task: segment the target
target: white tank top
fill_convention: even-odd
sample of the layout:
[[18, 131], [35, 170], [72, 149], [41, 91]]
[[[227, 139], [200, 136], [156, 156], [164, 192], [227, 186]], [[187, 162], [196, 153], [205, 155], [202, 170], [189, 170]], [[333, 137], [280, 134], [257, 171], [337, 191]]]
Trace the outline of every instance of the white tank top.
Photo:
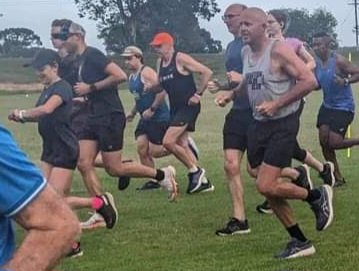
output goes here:
[[292, 89], [295, 83], [295, 79], [285, 74], [281, 75], [271, 74], [271, 54], [273, 46], [277, 40], [271, 40], [268, 46], [262, 56], [257, 61], [253, 61], [251, 48], [249, 46], [245, 46], [242, 51], [243, 65], [243, 73], [246, 79], [248, 92], [249, 101], [253, 112], [253, 116], [256, 120], [263, 121], [283, 118], [297, 111], [301, 101], [297, 101], [279, 109], [274, 116], [269, 116], [261, 114], [256, 110], [256, 107], [265, 101], [273, 101], [278, 99]]

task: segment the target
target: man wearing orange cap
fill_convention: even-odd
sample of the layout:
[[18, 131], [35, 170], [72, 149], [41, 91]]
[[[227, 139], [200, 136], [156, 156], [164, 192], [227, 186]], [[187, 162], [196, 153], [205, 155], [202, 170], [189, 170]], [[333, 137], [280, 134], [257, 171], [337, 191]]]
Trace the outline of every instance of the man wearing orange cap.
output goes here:
[[[206, 88], [207, 84], [211, 77], [212, 72], [209, 68], [195, 60], [185, 53], [175, 51], [174, 46], [174, 40], [172, 36], [164, 31], [155, 35], [150, 44], [160, 56], [158, 64], [158, 72], [160, 85], [168, 93], [170, 105], [170, 122], [169, 127], [165, 134], [163, 141], [165, 148], [177, 157], [189, 170], [188, 176], [189, 180], [187, 191], [188, 195], [198, 192], [213, 191], [214, 187], [207, 179], [203, 168], [198, 167], [197, 161], [191, 152], [185, 147], [188, 141], [188, 132], [193, 132], [195, 129], [195, 124], [201, 108], [200, 101], [202, 95]], [[200, 79], [198, 88], [194, 82], [193, 73], [200, 73]]]

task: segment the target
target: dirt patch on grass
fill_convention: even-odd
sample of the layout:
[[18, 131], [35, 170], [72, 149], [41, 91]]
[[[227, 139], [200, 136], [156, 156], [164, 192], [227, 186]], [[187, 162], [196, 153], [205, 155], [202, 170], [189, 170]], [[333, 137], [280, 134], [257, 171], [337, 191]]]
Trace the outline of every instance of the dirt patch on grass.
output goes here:
[[0, 90], [3, 91], [9, 91], [9, 92], [13, 91], [17, 92], [19, 91], [30, 92], [34, 91], [35, 92], [40, 91], [43, 89], [43, 85], [39, 83], [24, 84], [6, 83], [0, 83]]

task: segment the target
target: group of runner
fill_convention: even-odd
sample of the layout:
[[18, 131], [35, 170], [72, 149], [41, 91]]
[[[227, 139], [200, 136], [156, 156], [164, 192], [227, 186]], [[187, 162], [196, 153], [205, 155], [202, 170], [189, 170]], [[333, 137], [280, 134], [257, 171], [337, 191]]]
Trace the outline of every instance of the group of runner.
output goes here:
[[[345, 139], [346, 131], [354, 116], [354, 101], [350, 84], [359, 81], [359, 68], [331, 49], [332, 38], [326, 33], [315, 33], [311, 51], [299, 39], [283, 37], [290, 21], [288, 15], [279, 9], [266, 12], [258, 8], [249, 8], [241, 4], [232, 4], [226, 9], [222, 18], [234, 39], [227, 47], [225, 57], [227, 83], [223, 84], [212, 78], [212, 70], [185, 53], [176, 51], [174, 38], [167, 32], [156, 33], [150, 44], [158, 55], [157, 71], [145, 64], [143, 50], [133, 45], [125, 48], [121, 55], [130, 71], [129, 88], [136, 103], [126, 115], [118, 93], [118, 84], [127, 80], [126, 73], [99, 50], [86, 44], [84, 28], [69, 19], [54, 20], [51, 26], [51, 39], [56, 50], [42, 49], [29, 65], [37, 71], [44, 88], [35, 107], [28, 109], [13, 109], [8, 119], [20, 123], [37, 121], [42, 142], [41, 174], [18, 149], [6, 130], [1, 127], [1, 145], [0, 170], [10, 190], [0, 192], [1, 231], [7, 240], [4, 248], [8, 253], [1, 258], [0, 265], [5, 264], [5, 270], [25, 270], [17, 268], [20, 259], [29, 253], [27, 238], [37, 238], [33, 230], [41, 226], [41, 220], [35, 220], [34, 225], [25, 223], [21, 216], [29, 209], [33, 211], [32, 205], [40, 204], [44, 194], [57, 192], [58, 203], [48, 206], [47, 211], [53, 212], [51, 208], [64, 208], [64, 216], [69, 216], [69, 230], [58, 244], [58, 251], [46, 254], [26, 270], [44, 270], [65, 253], [69, 256], [78, 256], [82, 254], [77, 234], [76, 219], [68, 208], [92, 208], [96, 212], [89, 220], [81, 224], [83, 229], [101, 227], [114, 228], [118, 216], [113, 197], [109, 192], [104, 192], [95, 167], [102, 166], [110, 176], [117, 177], [119, 189], [125, 189], [132, 177], [147, 178], [146, 188], [163, 187], [172, 202], [178, 195], [175, 169], [171, 165], [157, 170], [153, 159], [173, 154], [188, 170], [187, 194], [214, 191], [214, 187], [207, 177], [207, 172], [199, 163], [196, 145], [188, 133], [195, 131], [196, 122], [201, 109], [201, 98], [206, 89], [216, 94], [215, 103], [222, 108], [232, 101], [232, 108], [226, 116], [223, 129], [224, 168], [232, 201], [233, 213], [225, 227], [215, 231], [220, 236], [249, 233], [250, 229], [244, 206], [244, 193], [240, 167], [243, 155], [247, 152], [249, 174], [254, 178], [257, 189], [267, 200], [256, 207], [260, 213], [274, 213], [287, 231], [291, 239], [277, 257], [286, 259], [315, 254], [314, 246], [301, 230], [287, 201], [295, 199], [307, 202], [314, 213], [318, 232], [324, 230], [333, 222], [333, 187], [345, 184], [334, 150], [359, 145], [359, 139]], [[297, 138], [300, 117], [305, 104], [304, 97], [318, 87], [323, 90], [323, 102], [318, 114], [317, 124], [320, 143], [326, 162], [320, 162], [308, 151], [300, 147]], [[124, 129], [127, 121], [132, 121], [138, 113], [140, 117], [135, 130], [135, 135], [140, 163], [123, 159], [122, 154]], [[10, 221], [13, 216], [29, 231], [18, 253], [12, 259], [13, 239]], [[89, 194], [88, 198], [72, 197], [70, 193], [73, 170], [78, 167]], [[309, 167], [315, 169], [323, 180], [323, 185], [315, 188], [311, 182]], [[290, 166], [293, 158], [305, 164], [294, 168]], [[48, 243], [38, 244], [39, 250], [44, 250]], [[199, 81], [195, 83], [194, 74], [199, 74]], [[67, 204], [62, 205], [61, 197]]]

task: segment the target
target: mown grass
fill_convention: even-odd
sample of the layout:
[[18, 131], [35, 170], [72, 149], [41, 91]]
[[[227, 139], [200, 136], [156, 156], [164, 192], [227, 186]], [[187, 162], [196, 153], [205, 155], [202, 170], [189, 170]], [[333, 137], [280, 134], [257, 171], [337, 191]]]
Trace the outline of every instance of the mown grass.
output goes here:
[[[231, 203], [224, 177], [221, 132], [224, 116], [228, 109], [220, 109], [213, 104], [213, 96], [206, 94], [203, 100], [202, 112], [198, 121], [197, 131], [193, 135], [200, 149], [200, 164], [207, 169], [208, 176], [217, 188], [214, 193], [188, 196], [184, 193], [187, 184], [185, 168], [172, 157], [163, 158], [157, 161], [158, 166], [173, 164], [177, 169], [177, 178], [182, 193], [177, 203], [168, 203], [164, 191], [138, 192], [134, 189], [144, 183], [140, 180], [134, 180], [126, 191], [117, 191], [115, 179], [106, 175], [102, 169], [98, 171], [105, 190], [111, 191], [115, 195], [120, 217], [118, 225], [112, 230], [103, 229], [91, 232], [84, 232], [81, 240], [84, 253], [83, 257], [72, 260], [67, 259], [56, 269], [67, 271], [84, 270], [88, 271], [97, 270], [113, 271], [118, 270], [138, 271], [165, 270], [208, 270], [275, 271], [351, 271], [358, 270], [359, 261], [358, 238], [358, 229], [359, 219], [357, 207], [359, 203], [358, 163], [359, 155], [356, 148], [352, 148], [352, 155], [350, 159], [346, 157], [346, 151], [338, 152], [338, 158], [348, 185], [335, 191], [335, 219], [332, 226], [326, 231], [319, 233], [315, 231], [314, 217], [307, 204], [300, 202], [292, 202], [297, 219], [306, 234], [314, 243], [318, 252], [312, 257], [286, 261], [276, 260], [271, 256], [283, 247], [288, 239], [287, 233], [273, 216], [267, 216], [256, 213], [255, 206], [263, 199], [255, 190], [253, 182], [245, 172], [245, 160], [242, 166], [245, 189], [246, 211], [252, 232], [248, 235], [223, 238], [215, 236], [214, 231], [224, 225], [231, 213]], [[7, 114], [11, 108], [28, 108], [34, 104], [38, 94], [31, 94], [27, 97], [22, 95], [0, 96], [0, 119], [13, 133], [21, 146], [35, 162], [39, 161], [41, 143], [34, 124], [15, 124], [7, 121]], [[309, 95], [301, 121], [300, 142], [317, 157], [322, 159], [315, 126], [316, 115], [321, 99], [320, 91]], [[124, 156], [136, 158], [133, 134], [135, 123], [131, 123], [126, 127]], [[75, 173], [73, 192], [78, 195], [86, 195], [80, 176]], [[120, 94], [127, 109], [132, 106], [132, 99], [126, 90], [121, 90]], [[355, 119], [352, 128], [352, 136], [359, 136], [359, 126]], [[316, 184], [322, 183], [312, 170], [313, 178]], [[78, 213], [82, 219], [87, 217], [86, 210]]]

